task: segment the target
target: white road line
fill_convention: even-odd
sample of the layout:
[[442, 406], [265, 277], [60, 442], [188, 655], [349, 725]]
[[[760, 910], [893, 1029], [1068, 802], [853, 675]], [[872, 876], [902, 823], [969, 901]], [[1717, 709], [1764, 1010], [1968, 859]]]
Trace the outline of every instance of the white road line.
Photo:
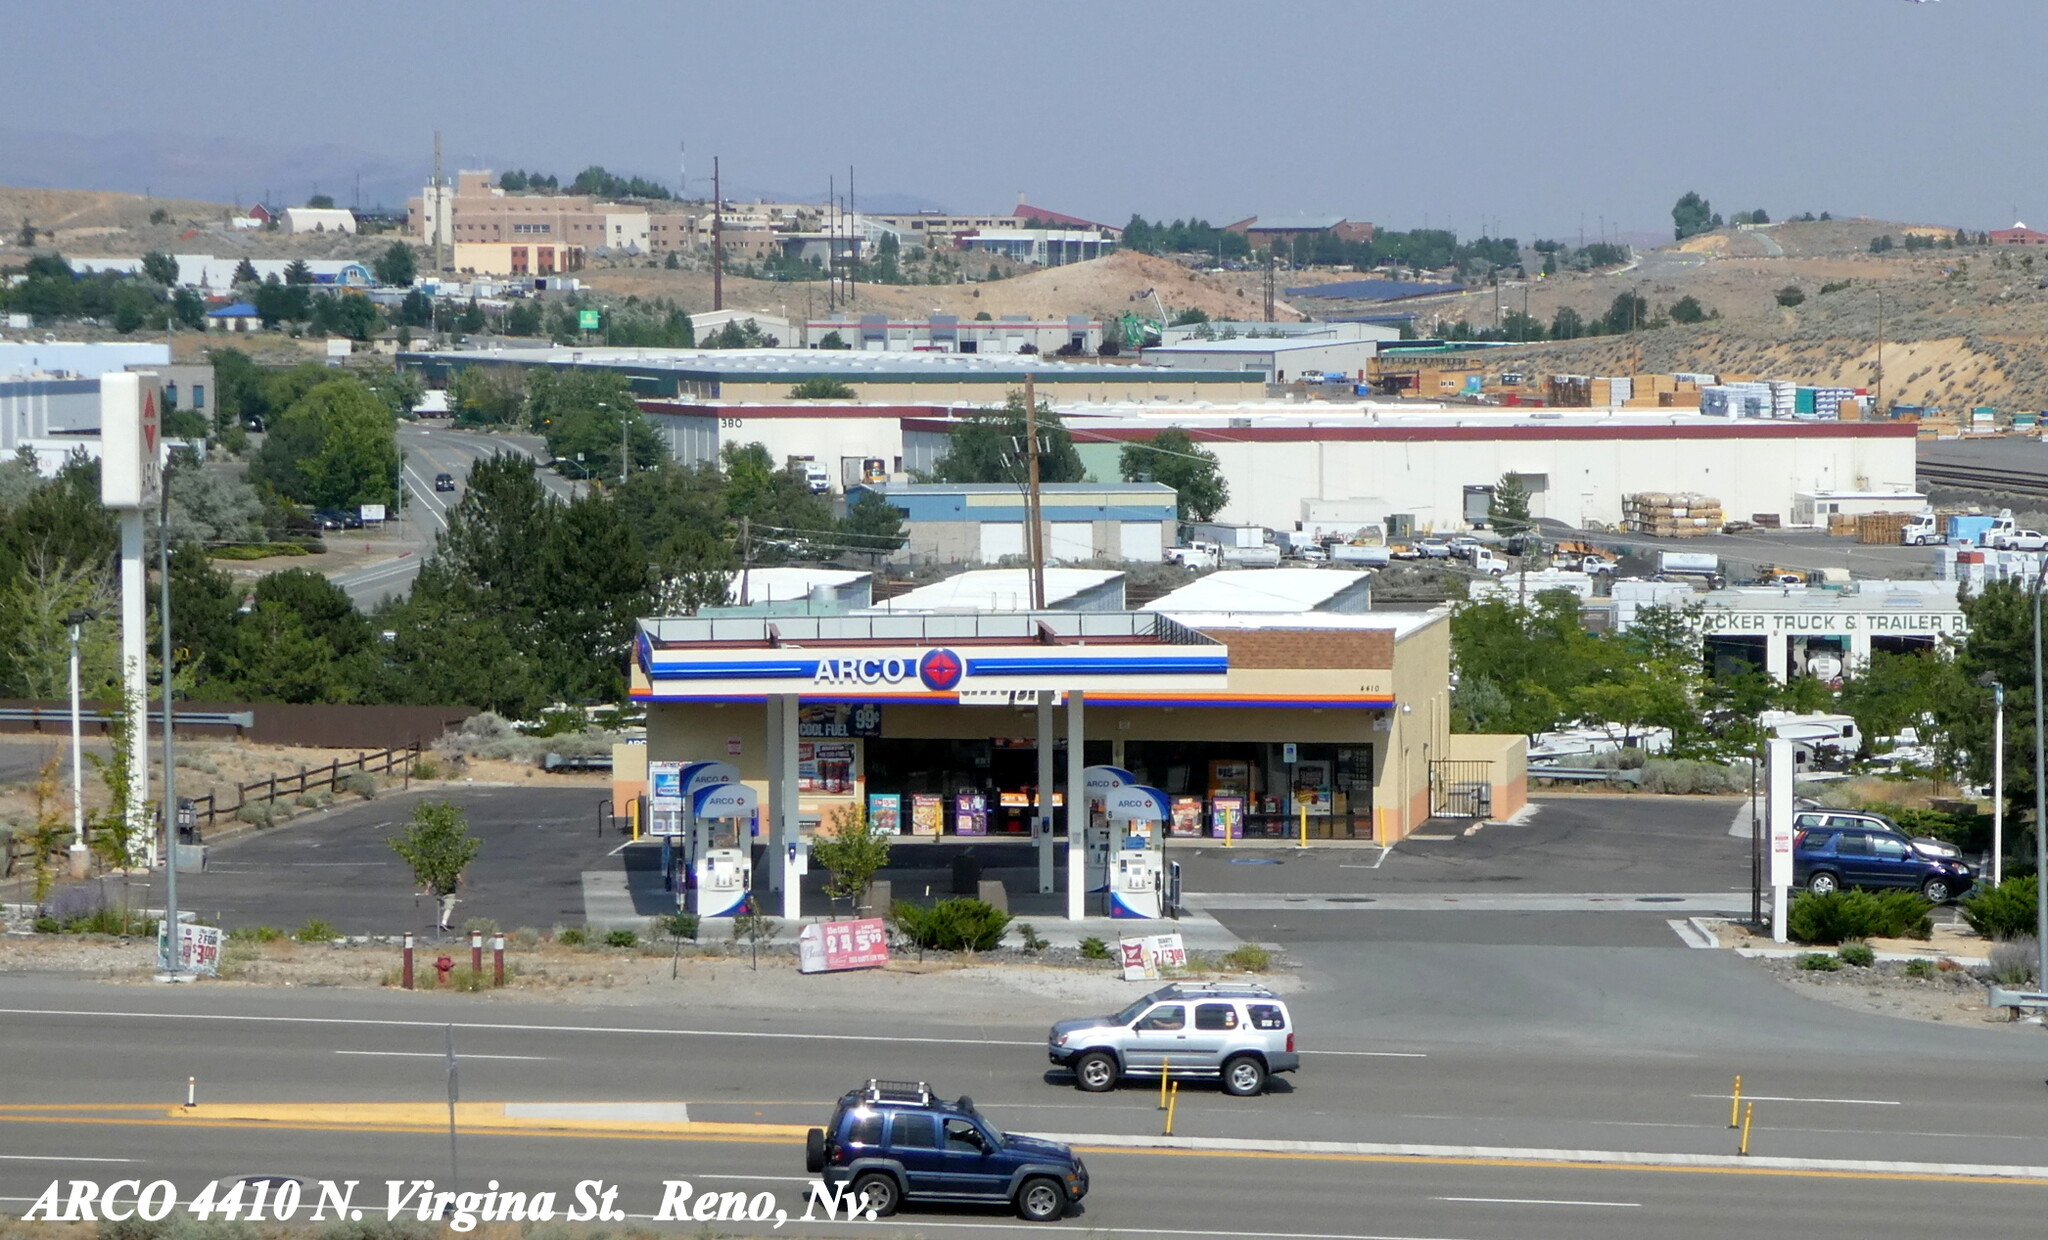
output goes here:
[[1642, 1203], [1606, 1201], [1496, 1198], [1449, 1196], [1437, 1196], [1430, 1199], [1447, 1202], [1465, 1203], [1599, 1207], [1640, 1208]]
[[[96, 1163], [111, 1164], [126, 1164], [140, 1161], [135, 1159], [104, 1157], [0, 1154], [0, 1161], [31, 1161]], [[10, 1198], [9, 1200], [33, 1200], [24, 1198]]]
[[1429, 1054], [1422, 1052], [1351, 1051], [1347, 1050], [1328, 1050], [1312, 1049], [1299, 1052], [1303, 1054], [1361, 1057], [1426, 1058]]
[[[438, 1059], [446, 1059], [445, 1052], [414, 1052], [347, 1050], [335, 1050], [331, 1053], [339, 1055], [382, 1057], [412, 1057]], [[475, 1054], [463, 1053], [456, 1056], [458, 1060], [552, 1061], [557, 1057], [512, 1055]]]
[[[1755, 1101], [1825, 1104], [1890, 1106], [1903, 1106], [1902, 1101], [1834, 1098], [1766, 1096], [1745, 1094], [1744, 1099]], [[1692, 1099], [1731, 1100], [1733, 1095], [1705, 1094], [1692, 1094]]]

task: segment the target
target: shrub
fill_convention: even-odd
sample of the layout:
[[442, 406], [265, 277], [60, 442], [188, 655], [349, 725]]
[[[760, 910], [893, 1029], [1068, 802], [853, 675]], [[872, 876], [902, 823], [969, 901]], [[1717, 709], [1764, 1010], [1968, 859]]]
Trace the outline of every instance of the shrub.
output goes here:
[[1841, 944], [1836, 954], [1846, 964], [1860, 968], [1871, 967], [1875, 962], [1875, 952], [1868, 944], [1858, 940], [1851, 940]]
[[538, 929], [531, 927], [520, 927], [510, 936], [512, 945], [518, 948], [530, 950], [537, 947], [543, 937]]
[[637, 933], [629, 929], [615, 929], [606, 933], [604, 940], [606, 946], [622, 948], [631, 948], [637, 946], [638, 940]]
[[269, 943], [284, 937], [283, 932], [266, 925], [236, 927], [227, 934], [229, 941], [240, 942]]
[[1234, 971], [1260, 973], [1271, 967], [1272, 953], [1264, 947], [1253, 943], [1243, 943], [1221, 957], [1219, 962], [1224, 968]]
[[1937, 971], [1934, 962], [1924, 959], [1915, 959], [1907, 962], [1904, 967], [1905, 975], [1912, 978], [1921, 979], [1930, 979], [1934, 977]]
[[464, 934], [479, 933], [489, 936], [494, 935], [499, 931], [498, 923], [493, 919], [485, 917], [473, 917], [464, 921], [461, 929]]
[[1691, 759], [1659, 759], [1644, 761], [1641, 788], [1647, 792], [1678, 795], [1705, 795], [1746, 791], [1749, 786], [1749, 771], [1747, 765], [1737, 768], [1717, 763]]
[[433, 780], [441, 778], [443, 772], [440, 765], [434, 758], [423, 756], [413, 762], [411, 774], [412, 778], [420, 780]]
[[363, 800], [373, 800], [378, 792], [378, 785], [375, 777], [367, 773], [359, 771], [348, 776], [342, 780], [339, 786], [342, 791], [360, 796]]
[[1086, 936], [1080, 940], [1079, 949], [1084, 959], [1107, 960], [1112, 958], [1112, 952], [1104, 940], [1097, 936]]
[[1986, 978], [2004, 987], [2021, 987], [2033, 984], [2037, 975], [2038, 941], [2033, 935], [2020, 935], [1994, 942], [1989, 950]]
[[556, 936], [557, 941], [567, 946], [580, 946], [586, 944], [588, 940], [587, 932], [583, 929], [578, 927], [569, 927], [560, 930]]
[[906, 904], [896, 906], [891, 919], [919, 947], [928, 949], [986, 951], [995, 948], [1005, 935], [1011, 916], [980, 899], [953, 898], [928, 907]]
[[1034, 953], [1044, 950], [1050, 942], [1038, 934], [1034, 926], [1029, 923], [1018, 923], [1017, 927], [1023, 949], [1028, 952]]
[[340, 931], [333, 924], [318, 918], [308, 919], [295, 936], [300, 942], [310, 943], [317, 942], [327, 942], [342, 937]]
[[1813, 952], [1801, 955], [1797, 960], [1798, 967], [1803, 970], [1829, 972], [1839, 971], [1843, 964], [1837, 956], [1826, 953]]
[[663, 932], [672, 938], [679, 940], [695, 940], [699, 934], [700, 922], [698, 914], [684, 911], [656, 920]]
[[1801, 943], [1833, 945], [1851, 940], [1906, 937], [1925, 939], [1932, 936], [1931, 903], [1915, 892], [1843, 890], [1826, 894], [1802, 893], [1795, 898], [1788, 915], [1788, 931], [1792, 939]]
[[259, 801], [242, 806], [236, 813], [237, 820], [253, 825], [260, 829], [274, 826], [283, 816], [273, 801]]
[[33, 920], [33, 928], [36, 933], [43, 934], [56, 934], [62, 932], [62, 925], [56, 918], [45, 915], [40, 915]]
[[2037, 880], [2033, 875], [2022, 878], [2010, 878], [1998, 885], [1979, 888], [1961, 900], [1961, 911], [1965, 920], [1974, 931], [1988, 939], [2008, 939], [2033, 932], [2037, 926]]

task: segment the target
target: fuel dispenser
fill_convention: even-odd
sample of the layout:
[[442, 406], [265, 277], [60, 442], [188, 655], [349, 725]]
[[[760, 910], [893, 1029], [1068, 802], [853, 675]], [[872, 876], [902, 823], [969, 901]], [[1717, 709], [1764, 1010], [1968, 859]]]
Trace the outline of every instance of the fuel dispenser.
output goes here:
[[758, 793], [741, 783], [716, 783], [697, 788], [690, 796], [692, 827], [691, 911], [705, 918], [733, 917], [743, 913], [751, 890], [752, 864], [750, 825], [759, 808]]
[[1086, 848], [1084, 872], [1085, 889], [1092, 894], [1108, 892], [1112, 849], [1112, 829], [1105, 807], [1112, 793], [1133, 784], [1134, 777], [1130, 771], [1115, 766], [1099, 765], [1085, 768], [1083, 774], [1086, 805], [1082, 828], [1077, 837], [1070, 826], [1070, 848], [1078, 837]]
[[1113, 836], [1108, 878], [1108, 913], [1111, 918], [1158, 919], [1165, 913], [1163, 839], [1164, 825], [1171, 813], [1168, 799], [1160, 789], [1139, 785], [1128, 785], [1111, 791], [1105, 800], [1105, 812]]

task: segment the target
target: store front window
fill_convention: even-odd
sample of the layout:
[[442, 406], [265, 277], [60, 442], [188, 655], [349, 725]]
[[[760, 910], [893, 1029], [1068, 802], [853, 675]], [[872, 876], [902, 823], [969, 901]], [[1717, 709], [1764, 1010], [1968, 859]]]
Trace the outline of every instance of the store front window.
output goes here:
[[[868, 794], [898, 797], [914, 834], [937, 834], [929, 828], [935, 815], [943, 815], [943, 833], [1021, 837], [1029, 835], [1038, 767], [1035, 739], [1028, 736], [970, 740], [877, 738], [864, 742]], [[1057, 743], [1054, 764], [1054, 805], [1063, 808], [1067, 773], [1066, 743], [1062, 737]], [[1110, 761], [1109, 741], [1085, 743], [1086, 764], [1101, 764]]]
[[1157, 786], [1168, 795], [1173, 812], [1169, 835], [1217, 838], [1295, 838], [1301, 833], [1301, 810], [1307, 809], [1309, 838], [1373, 839], [1373, 746], [1369, 744], [1300, 743], [1292, 746], [1293, 763], [1287, 761], [1290, 746], [1277, 742], [1200, 742], [1134, 741], [1126, 744], [1124, 763], [1138, 783]]

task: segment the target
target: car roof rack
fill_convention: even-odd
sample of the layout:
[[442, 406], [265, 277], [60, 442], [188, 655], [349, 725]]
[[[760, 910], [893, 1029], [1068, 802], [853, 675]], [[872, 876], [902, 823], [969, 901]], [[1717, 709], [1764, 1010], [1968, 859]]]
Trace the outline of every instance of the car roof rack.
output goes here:
[[882, 1080], [870, 1078], [863, 1092], [863, 1100], [870, 1103], [884, 1102], [929, 1105], [932, 1097], [930, 1089], [926, 1083]]
[[1274, 992], [1264, 985], [1256, 982], [1201, 982], [1197, 983], [1176, 983], [1170, 988], [1183, 995], [1245, 995], [1275, 997]]

